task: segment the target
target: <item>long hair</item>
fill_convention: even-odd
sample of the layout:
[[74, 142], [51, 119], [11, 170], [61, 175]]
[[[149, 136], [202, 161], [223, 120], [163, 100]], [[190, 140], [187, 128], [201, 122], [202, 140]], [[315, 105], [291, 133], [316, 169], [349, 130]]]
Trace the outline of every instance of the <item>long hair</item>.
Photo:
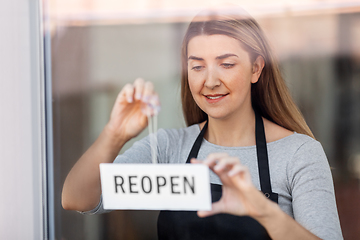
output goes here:
[[181, 54], [182, 62], [181, 91], [182, 106], [184, 116], [187, 126], [205, 121], [208, 115], [198, 107], [193, 98], [189, 87], [187, 67], [187, 49], [189, 41], [193, 38], [200, 35], [213, 35], [218, 34], [228, 36], [238, 40], [244, 48], [250, 55], [252, 63], [259, 55], [263, 57], [265, 64], [258, 81], [251, 86], [251, 97], [253, 108], [257, 110], [263, 117], [289, 130], [304, 134], [314, 138], [311, 131], [293, 100], [285, 83], [281, 75], [278, 64], [273, 55], [263, 32], [257, 22], [249, 16], [241, 17], [230, 15], [222, 16], [214, 15], [204, 19], [196, 18], [191, 22], [187, 30], [183, 41]]

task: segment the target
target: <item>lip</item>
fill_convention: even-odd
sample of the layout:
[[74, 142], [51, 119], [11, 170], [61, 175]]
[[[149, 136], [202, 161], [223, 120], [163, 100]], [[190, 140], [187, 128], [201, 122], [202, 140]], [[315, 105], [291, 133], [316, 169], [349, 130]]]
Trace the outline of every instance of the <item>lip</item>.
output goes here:
[[[213, 94], [203, 95], [208, 103], [213, 104], [218, 102], [225, 98], [228, 94], [228, 93], [226, 94]], [[214, 99], [207, 98], [210, 97]]]

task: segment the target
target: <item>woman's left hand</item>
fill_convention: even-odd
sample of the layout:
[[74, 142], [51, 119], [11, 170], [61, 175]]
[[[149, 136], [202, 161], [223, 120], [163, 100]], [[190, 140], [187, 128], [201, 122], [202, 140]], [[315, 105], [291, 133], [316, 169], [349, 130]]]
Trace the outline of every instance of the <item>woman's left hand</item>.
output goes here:
[[260, 218], [266, 214], [276, 204], [266, 198], [252, 183], [250, 173], [246, 166], [242, 165], [237, 157], [232, 157], [225, 153], [212, 153], [203, 162], [192, 158], [192, 163], [202, 163], [206, 165], [219, 176], [223, 184], [222, 189], [222, 196], [220, 200], [212, 204], [212, 211], [198, 211], [198, 217], [205, 217], [221, 213], [226, 213], [240, 216], [247, 215], [255, 218]]

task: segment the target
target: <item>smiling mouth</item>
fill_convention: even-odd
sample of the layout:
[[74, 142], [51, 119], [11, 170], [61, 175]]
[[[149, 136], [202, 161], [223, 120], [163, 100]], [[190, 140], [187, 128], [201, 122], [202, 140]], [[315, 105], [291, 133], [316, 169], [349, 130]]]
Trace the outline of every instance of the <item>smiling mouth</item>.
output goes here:
[[204, 95], [206, 98], [214, 100], [212, 99], [218, 99], [227, 95], [229, 94], [225, 94], [223, 95]]

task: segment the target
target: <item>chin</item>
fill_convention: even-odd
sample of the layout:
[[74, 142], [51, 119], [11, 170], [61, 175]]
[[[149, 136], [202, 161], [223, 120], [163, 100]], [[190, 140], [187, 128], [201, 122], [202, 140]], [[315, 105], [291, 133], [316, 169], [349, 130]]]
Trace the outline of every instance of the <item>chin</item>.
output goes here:
[[228, 116], [228, 114], [222, 113], [207, 113], [208, 117], [213, 119], [220, 120], [226, 119]]

